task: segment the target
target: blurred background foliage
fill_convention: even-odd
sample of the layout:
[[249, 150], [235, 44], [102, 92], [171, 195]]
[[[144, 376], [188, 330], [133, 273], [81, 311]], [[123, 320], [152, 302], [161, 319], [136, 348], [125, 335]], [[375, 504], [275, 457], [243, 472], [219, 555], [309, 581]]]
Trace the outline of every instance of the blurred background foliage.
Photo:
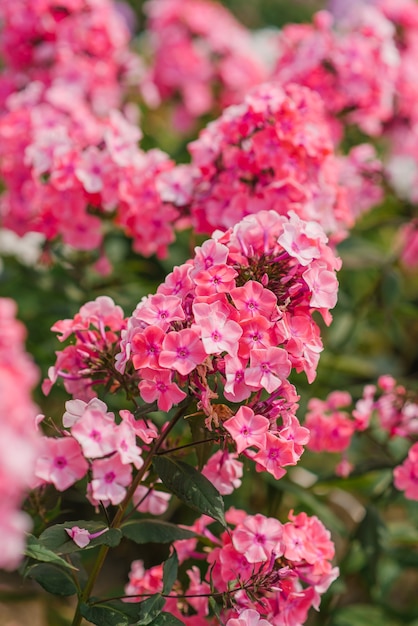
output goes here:
[[[247, 464], [242, 487], [226, 499], [226, 505], [266, 514], [285, 521], [290, 509], [317, 515], [331, 531], [337, 547], [337, 561], [342, 573], [322, 600], [320, 614], [312, 613], [308, 625], [325, 626], [418, 626], [418, 504], [407, 500], [393, 488], [391, 467], [404, 458], [406, 452], [401, 442], [389, 443], [373, 431], [355, 442], [352, 454], [357, 469], [345, 480], [334, 475], [335, 455], [304, 453], [299, 467], [294, 468], [280, 481], [257, 473]], [[324, 348], [315, 382], [310, 386], [301, 374], [293, 379], [301, 396], [299, 416], [302, 422], [308, 400], [312, 397], [324, 398], [332, 391], [338, 389], [349, 391], [355, 400], [360, 397], [364, 386], [383, 374], [390, 373], [409, 387], [416, 388], [418, 363], [418, 275], [409, 272], [398, 264], [396, 234], [399, 224], [411, 215], [413, 208], [388, 195], [384, 202], [362, 218], [338, 249], [344, 265], [339, 274], [340, 290], [332, 326], [323, 329]], [[57, 244], [50, 245], [44, 252], [41, 262], [32, 266], [24, 265], [11, 256], [3, 256], [0, 274], [0, 295], [14, 298], [18, 302], [19, 317], [28, 329], [27, 348], [40, 368], [40, 379], [45, 376], [60, 345], [49, 329], [56, 320], [72, 317], [84, 303], [104, 294], [112, 297], [129, 315], [142, 297], [153, 292], [173, 266], [185, 261], [200, 241], [189, 231], [180, 232], [166, 259], [142, 258], [132, 252], [130, 242], [117, 232], [109, 232], [105, 242], [106, 252], [113, 266], [111, 274], [103, 278], [91, 269], [98, 256], [73, 252]], [[307, 21], [325, 3], [317, 1], [260, 0], [244, 3], [239, 0], [230, 0], [224, 4], [249, 28], [278, 27], [286, 23]], [[132, 559], [142, 558], [148, 566], [161, 561], [167, 553], [155, 546], [140, 547], [127, 542], [114, 551], [106, 567], [100, 585], [110, 593], [122, 593]], [[171, 136], [162, 111], [148, 113], [146, 129], [148, 145], [156, 145], [164, 135], [164, 145], [159, 146], [181, 160], [186, 160], [185, 139]], [[41, 411], [58, 422], [63, 414], [63, 403], [69, 398], [58, 385], [46, 399], [38, 388], [35, 397]], [[62, 500], [63, 520], [69, 510], [76, 519], [92, 516], [92, 510], [78, 491], [72, 488]], [[43, 602], [46, 623], [56, 626], [67, 624], [68, 602], [57, 603], [48, 597]], [[174, 501], [166, 515], [171, 521], [188, 523], [193, 519], [193, 514]], [[131, 0], [138, 22], [138, 33], [145, 26], [141, 3]], [[126, 405], [125, 399], [110, 396], [101, 398], [115, 409]], [[50, 494], [43, 504], [45, 510], [54, 510], [58, 497]], [[18, 588], [19, 602], [34, 593], [34, 587]], [[3, 575], [3, 588], [15, 578]], [[95, 555], [93, 549], [87, 556], [86, 567]]]

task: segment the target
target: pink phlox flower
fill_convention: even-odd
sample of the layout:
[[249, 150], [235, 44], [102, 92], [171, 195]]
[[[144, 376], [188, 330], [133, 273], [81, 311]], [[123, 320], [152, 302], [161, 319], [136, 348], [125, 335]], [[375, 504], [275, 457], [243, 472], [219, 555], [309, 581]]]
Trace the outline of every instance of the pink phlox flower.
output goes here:
[[[142, 484], [137, 487], [133, 496], [133, 502], [136, 509], [142, 513], [150, 513], [153, 515], [162, 515], [167, 510], [172, 494], [154, 488], [154, 484], [161, 484], [161, 480], [157, 480], [156, 483], [149, 486]], [[143, 480], [147, 480], [148, 473], [144, 476]]]
[[199, 615], [204, 616], [208, 615], [209, 610], [208, 599], [208, 594], [210, 593], [211, 589], [208, 583], [201, 581], [201, 576], [199, 568], [195, 565], [186, 571], [190, 581], [187, 591], [187, 595], [196, 595], [195, 599], [191, 597], [186, 600], [195, 610]]
[[408, 455], [404, 462], [395, 468], [393, 472], [395, 486], [398, 490], [403, 491], [406, 498], [412, 500], [418, 500], [418, 443], [414, 443], [409, 450]]
[[208, 239], [199, 247], [195, 247], [194, 268], [191, 273], [193, 276], [202, 270], [207, 270], [213, 266], [225, 264], [227, 260], [229, 252], [227, 246], [224, 245], [212, 239]]
[[240, 613], [238, 617], [231, 618], [227, 620], [226, 626], [272, 626], [272, 622], [262, 618], [261, 617], [257, 610], [251, 609], [245, 609]]
[[160, 367], [174, 369], [184, 376], [190, 373], [199, 364], [205, 360], [207, 353], [203, 345], [199, 334], [191, 329], [184, 329], [177, 332], [173, 331], [169, 332], [164, 339], [161, 354], [160, 352], [159, 363]]
[[122, 502], [126, 494], [125, 487], [130, 484], [132, 476], [132, 469], [130, 464], [124, 464], [117, 454], [107, 458], [94, 460], [92, 464], [92, 474], [93, 478], [91, 482], [92, 495], [95, 500], [100, 501], [110, 501], [111, 504], [116, 505]]
[[270, 394], [279, 387], [282, 381], [287, 378], [290, 373], [291, 365], [286, 350], [276, 347], [271, 347], [266, 349], [254, 349], [250, 355], [250, 365], [245, 371], [245, 383], [250, 386], [258, 389], [262, 387]]
[[[319, 261], [312, 263], [308, 269], [303, 273], [303, 277], [309, 288], [312, 293], [309, 304], [313, 307], [327, 311], [335, 307], [337, 301], [338, 289], [338, 281], [334, 272]], [[323, 319], [327, 322], [327, 319]]]
[[277, 298], [273, 292], [266, 288], [258, 282], [250, 280], [244, 286], [233, 289], [230, 293], [236, 307], [240, 312], [240, 319], [243, 320], [257, 316], [263, 316], [269, 320], [276, 310], [277, 302]]
[[235, 443], [238, 454], [249, 447], [254, 446], [260, 449], [265, 445], [266, 434], [269, 428], [270, 423], [268, 419], [261, 415], [256, 415], [250, 407], [241, 406], [235, 415], [224, 422], [223, 425], [232, 437]]
[[188, 205], [192, 200], [195, 183], [194, 177], [195, 169], [189, 164], [176, 165], [173, 169], [161, 173], [156, 182], [156, 187], [163, 202], [172, 203], [179, 207]]
[[232, 542], [235, 549], [246, 557], [249, 563], [257, 563], [269, 561], [273, 553], [277, 558], [283, 554], [282, 543], [282, 525], [279, 521], [272, 518], [268, 518], [261, 514], [257, 514], [253, 516], [248, 516], [246, 520], [232, 531]]
[[114, 414], [110, 412], [107, 412], [107, 407], [104, 402], [97, 398], [93, 398], [87, 403], [78, 399], [66, 401], [65, 405], [66, 411], [63, 416], [63, 426], [66, 428], [71, 428], [83, 415], [87, 409], [95, 410], [101, 412], [110, 422], [114, 422]]
[[133, 335], [131, 343], [132, 355], [132, 360], [133, 364], [136, 369], [143, 368], [158, 368], [158, 360], [162, 345], [163, 340], [165, 336], [165, 332], [158, 326], [152, 325], [145, 328], [142, 332], [137, 332]]
[[71, 433], [76, 440], [81, 444], [84, 455], [89, 458], [95, 458], [102, 457], [110, 453], [115, 451], [115, 444], [116, 426], [113, 420], [110, 420], [101, 410], [89, 408], [86, 408], [83, 414], [77, 422], [71, 427]]
[[[161, 592], [163, 587], [163, 569], [162, 565], [158, 565], [146, 570], [142, 560], [136, 560], [131, 563], [131, 570], [129, 574], [129, 582], [125, 587], [125, 594], [128, 595], [151, 593], [152, 594]], [[128, 598], [126, 602], [137, 602], [142, 600], [142, 598]]]
[[185, 319], [185, 315], [180, 297], [173, 295], [166, 295], [162, 293], [158, 293], [148, 297], [138, 305], [134, 313], [135, 317], [140, 320], [158, 327], [165, 331], [170, 327], [171, 322], [176, 321], [181, 321]]
[[302, 266], [307, 266], [311, 263], [313, 259], [319, 259], [321, 256], [321, 244], [326, 244], [328, 239], [320, 225], [316, 222], [301, 220], [297, 214], [290, 210], [289, 215], [289, 221], [283, 224], [283, 232], [278, 239], [278, 243], [287, 251], [289, 255], [297, 259]]
[[238, 341], [242, 334], [241, 326], [236, 322], [229, 319], [222, 311], [217, 311], [213, 304], [201, 303], [193, 304], [193, 311], [197, 322], [193, 327], [196, 331], [199, 330], [202, 340], [203, 346], [207, 354], [220, 354], [225, 351], [233, 356], [237, 356], [238, 345]]
[[243, 333], [239, 341], [239, 349], [238, 354], [243, 359], [248, 359], [251, 353], [255, 349], [263, 349], [275, 346], [277, 345], [276, 335], [273, 325], [264, 317], [257, 315], [250, 319], [240, 321], [240, 325], [242, 329]]
[[269, 431], [266, 435], [266, 439], [264, 447], [255, 454], [251, 454], [251, 458], [257, 463], [256, 471], [266, 471], [273, 475], [277, 480], [283, 477], [287, 471], [282, 468], [289, 465], [294, 465], [298, 462], [299, 458], [292, 440], [288, 440], [272, 434]]
[[85, 476], [89, 466], [83, 455], [82, 450], [78, 442], [71, 437], [66, 437], [57, 439], [53, 438], [43, 437], [42, 442], [43, 448], [35, 464], [35, 476], [47, 483], [52, 483], [58, 491], [64, 491]]
[[106, 327], [110, 328], [111, 330], [118, 331], [125, 327], [125, 323], [124, 314], [122, 308], [114, 303], [113, 299], [108, 296], [99, 296], [94, 300], [83, 305], [80, 309], [79, 314], [80, 318], [85, 324], [87, 329], [91, 324], [99, 329]]
[[175, 295], [181, 298], [185, 297], [189, 293], [193, 290], [193, 282], [190, 276], [190, 273], [192, 266], [189, 262], [182, 265], [174, 267], [173, 271], [169, 274], [167, 276], [164, 282], [158, 288], [156, 292], [168, 295]]
[[250, 396], [252, 392], [252, 389], [246, 385], [244, 371], [245, 373], [246, 361], [238, 357], [234, 357], [228, 354], [226, 354], [224, 358], [226, 383], [224, 385], [224, 394], [226, 399], [233, 402], [240, 402]]
[[347, 406], [351, 401], [351, 397], [344, 392], [332, 392], [325, 402], [313, 397], [308, 404], [308, 411], [306, 415], [305, 424], [310, 432], [310, 438], [308, 444], [308, 448], [314, 451], [342, 452], [349, 447], [353, 435], [356, 429], [356, 425], [347, 412], [338, 410], [338, 406]]
[[77, 526], [74, 526], [70, 528], [65, 528], [65, 530], [70, 537], [78, 547], [83, 548], [89, 544], [91, 540], [100, 536], [108, 531], [108, 527], [102, 530], [95, 533], [90, 533], [87, 529], [81, 528]]
[[134, 317], [128, 318], [126, 328], [121, 330], [121, 338], [119, 346], [120, 352], [115, 357], [115, 368], [119, 373], [124, 374], [127, 364], [131, 357], [132, 349], [132, 340], [136, 333], [140, 333], [144, 330], [145, 324]]
[[304, 450], [304, 446], [309, 443], [310, 436], [310, 432], [308, 428], [300, 425], [299, 421], [295, 415], [282, 415], [283, 425], [279, 432], [281, 440], [293, 441], [295, 455], [299, 457], [301, 456]]
[[152, 440], [158, 437], [158, 430], [156, 426], [148, 418], [147, 421], [140, 419], [136, 420], [134, 416], [130, 411], [126, 410], [120, 410], [119, 413], [123, 421], [129, 422], [130, 427], [134, 430], [136, 434], [144, 443], [148, 444], [152, 442]]
[[153, 370], [145, 368], [141, 370], [141, 380], [138, 386], [142, 398], [146, 403], [151, 403], [157, 400], [158, 408], [163, 411], [168, 411], [175, 405], [185, 398], [187, 394], [183, 391], [172, 381], [173, 377], [173, 372], [159, 369]]
[[137, 469], [141, 468], [144, 462], [141, 456], [141, 449], [136, 444], [136, 434], [135, 429], [128, 421], [124, 420], [115, 428], [114, 439], [114, 446], [123, 464], [128, 464], [132, 463]]
[[237, 460], [237, 455], [226, 451], [218, 450], [210, 458], [202, 469], [202, 474], [214, 485], [221, 495], [229, 495], [236, 489], [240, 487], [243, 473], [243, 464]]
[[110, 165], [110, 160], [107, 153], [99, 150], [96, 146], [89, 146], [78, 156], [78, 162], [75, 169], [75, 176], [83, 185], [84, 189], [89, 193], [97, 193], [102, 191], [103, 187], [103, 182], [106, 170]]
[[233, 268], [225, 264], [221, 265], [214, 265], [193, 275], [193, 279], [196, 285], [195, 292], [197, 296], [207, 296], [216, 293], [228, 293], [236, 287], [235, 278], [238, 274]]

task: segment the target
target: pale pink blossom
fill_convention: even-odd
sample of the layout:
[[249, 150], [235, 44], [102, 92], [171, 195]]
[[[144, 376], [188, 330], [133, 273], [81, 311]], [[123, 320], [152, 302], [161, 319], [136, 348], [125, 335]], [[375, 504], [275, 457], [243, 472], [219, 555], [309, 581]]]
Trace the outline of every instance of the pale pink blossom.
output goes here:
[[63, 491], [67, 489], [80, 479], [84, 477], [88, 469], [88, 464], [83, 455], [82, 450], [78, 442], [71, 437], [55, 438], [44, 437], [42, 441], [43, 443], [43, 448], [41, 453], [37, 460], [35, 468], [35, 476], [43, 481], [47, 483], [52, 483], [58, 491]]

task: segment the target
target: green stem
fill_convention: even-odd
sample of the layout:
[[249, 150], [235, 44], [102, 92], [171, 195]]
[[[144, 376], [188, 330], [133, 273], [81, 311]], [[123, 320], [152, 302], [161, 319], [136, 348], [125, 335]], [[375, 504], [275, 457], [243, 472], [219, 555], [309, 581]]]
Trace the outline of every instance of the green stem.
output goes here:
[[[181, 405], [165, 430], [154, 443], [143, 465], [137, 473], [115, 515], [111, 524], [110, 528], [119, 528], [124, 519], [125, 513], [138, 486], [149, 469], [152, 463], [153, 458], [158, 452], [171, 431], [184, 414], [190, 403], [190, 398], [188, 398]], [[94, 585], [101, 570], [109, 550], [109, 546], [102, 545], [99, 551], [97, 558], [91, 571], [88, 580], [84, 589], [80, 595], [73, 621], [71, 626], [80, 626], [82, 618], [80, 607], [82, 603], [86, 603], [92, 592]]]

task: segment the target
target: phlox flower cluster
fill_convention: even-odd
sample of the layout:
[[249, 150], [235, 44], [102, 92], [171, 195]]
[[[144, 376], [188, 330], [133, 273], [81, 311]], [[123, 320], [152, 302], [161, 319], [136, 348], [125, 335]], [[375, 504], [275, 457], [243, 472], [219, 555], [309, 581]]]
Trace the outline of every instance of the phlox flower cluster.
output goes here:
[[[68, 401], [63, 419], [64, 429], [59, 437], [42, 437], [42, 447], [35, 466], [36, 486], [51, 484], [59, 491], [64, 491], [83, 478], [89, 471], [89, 480], [87, 486], [87, 497], [92, 504], [105, 506], [120, 504], [126, 495], [126, 488], [132, 481], [132, 466], [139, 470], [143, 465], [142, 446], [147, 446], [158, 434], [153, 422], [136, 421], [132, 413], [126, 410], [120, 410], [121, 421], [117, 424], [113, 413], [108, 411], [106, 404], [97, 398], [93, 398], [88, 403], [79, 399]], [[141, 439], [141, 446], [137, 445], [137, 438]]]
[[117, 108], [121, 106], [127, 85], [133, 80], [139, 69], [139, 59], [129, 51], [130, 33], [122, 14], [111, 0], [63, 0], [58, 3], [51, 0], [17, 0], [11, 3], [6, 0], [0, 0], [1, 37], [0, 42], [0, 54], [3, 64], [0, 80], [0, 109], [12, 106], [14, 94], [31, 85], [30, 90], [36, 85], [47, 88], [50, 101], [63, 103], [67, 100], [67, 107], [85, 101], [96, 115], [104, 115], [111, 108]]
[[67, 93], [66, 100], [55, 103], [50, 90], [45, 93], [33, 83], [34, 89], [26, 90], [12, 108], [0, 118], [0, 172], [7, 188], [0, 200], [0, 213], [4, 226], [23, 236], [28, 230], [42, 233], [48, 241], [61, 237], [63, 242], [79, 250], [94, 250], [100, 248], [105, 233], [116, 225], [132, 238], [134, 250], [146, 256], [156, 253], [159, 257], [166, 256], [167, 247], [174, 239], [173, 226], [180, 213], [169, 201], [162, 204], [157, 186], [159, 176], [175, 166], [166, 154], [156, 149], [145, 153], [138, 147], [141, 131], [115, 108], [106, 117], [97, 118], [83, 102], [73, 102]]
[[33, 481], [35, 461], [40, 449], [40, 439], [37, 433], [35, 420], [37, 409], [31, 398], [31, 392], [38, 380], [38, 371], [25, 350], [24, 343], [26, 332], [24, 327], [16, 318], [16, 304], [10, 299], [0, 298], [0, 532], [2, 539], [2, 549], [0, 555], [0, 568], [14, 569], [20, 564], [25, 544], [25, 533], [31, 529], [31, 519], [20, 510], [22, 502]]
[[174, 182], [180, 187], [175, 203], [179, 206], [188, 205], [193, 225], [197, 232], [211, 233], [217, 228], [229, 228], [246, 215], [256, 213], [263, 209], [273, 210], [286, 215], [292, 210], [305, 220], [314, 220], [338, 240], [344, 236], [344, 230], [353, 224], [353, 216], [338, 181], [340, 168], [337, 161], [322, 102], [318, 95], [306, 88], [298, 85], [281, 86], [277, 83], [266, 83], [253, 89], [240, 104], [226, 108], [219, 119], [210, 123], [188, 147], [192, 158], [189, 170], [182, 165], [180, 171], [175, 169], [167, 174], [161, 185], [161, 196], [172, 202]]
[[268, 77], [265, 66], [253, 51], [252, 38], [250, 32], [237, 22], [231, 13], [218, 3], [207, 0], [149, 0], [143, 7], [148, 16], [146, 36], [146, 51], [151, 57], [150, 67], [141, 81], [141, 89], [146, 102], [151, 106], [155, 106], [168, 99], [175, 101], [174, 122], [179, 130], [187, 130], [196, 118], [242, 100], [249, 88], [264, 81]]
[[[366, 385], [361, 398], [354, 404], [349, 392], [333, 391], [324, 402], [314, 397], [309, 402], [304, 426], [309, 429], [310, 437], [307, 447], [314, 452], [326, 452], [343, 453], [342, 460], [336, 467], [336, 474], [347, 477], [354, 467], [347, 457], [347, 453], [355, 433], [359, 433], [373, 426], [386, 432], [390, 438], [401, 437], [409, 441], [415, 442], [418, 431], [418, 395], [397, 382], [391, 375], [384, 375], [378, 378], [377, 385]], [[412, 444], [406, 460], [394, 470], [394, 484], [400, 490], [404, 491], [407, 498], [418, 499], [418, 471], [416, 449], [416, 443]]]
[[[146, 403], [157, 402], [158, 408], [166, 412], [190, 394], [197, 402], [197, 409], [205, 415], [207, 428], [218, 430], [238, 451], [253, 458], [258, 468], [279, 478], [284, 474], [283, 466], [296, 463], [307, 440], [307, 431], [300, 426], [295, 414], [298, 397], [288, 378], [292, 369], [305, 372], [309, 381], [313, 381], [322, 346], [319, 329], [312, 316], [315, 310], [320, 312], [328, 324], [331, 320], [329, 309], [335, 306], [338, 285], [335, 272], [341, 264], [327, 244], [327, 238], [318, 223], [302, 221], [294, 212], [289, 218], [272, 211], [262, 211], [246, 218], [224, 233], [219, 232], [195, 250], [195, 258], [174, 269], [157, 291], [140, 302], [122, 332], [121, 351], [116, 358], [118, 370], [122, 376], [128, 363], [132, 363], [139, 378], [139, 393]], [[219, 454], [204, 471], [219, 484], [224, 471], [230, 483], [239, 480], [241, 470], [234, 457]], [[223, 403], [241, 403], [247, 403], [236, 411]]]
[[[226, 518], [232, 529], [216, 537], [208, 526], [211, 520], [204, 517], [197, 520], [191, 529], [204, 538], [206, 547], [203, 552], [198, 538], [173, 543], [181, 564], [191, 557], [205, 559], [209, 566], [202, 576], [196, 566], [186, 570], [189, 584], [183, 587], [178, 580], [173, 588], [184, 597], [168, 600], [165, 609], [170, 611], [188, 626], [217, 623], [209, 615], [208, 594], [210, 590], [223, 596], [222, 618], [231, 626], [300, 626], [305, 622], [310, 608], [319, 609], [320, 597], [338, 575], [338, 568], [333, 568], [331, 562], [334, 556], [334, 546], [329, 533], [318, 519], [302, 513], [295, 515], [291, 511], [288, 521], [284, 523], [260, 514], [248, 515], [243, 511], [232, 509], [226, 512]], [[156, 593], [162, 591], [162, 565], [145, 570], [141, 561], [133, 561], [125, 593], [129, 596]], [[127, 601], [139, 601], [143, 597], [128, 597]]]
[[[47, 395], [58, 378], [63, 379], [65, 390], [76, 399], [88, 402], [97, 395], [92, 386], [96, 384], [110, 385], [115, 391], [120, 385], [113, 367], [114, 354], [118, 351], [121, 332], [125, 327], [126, 323], [122, 309], [108, 296], [99, 296], [96, 300], [86, 303], [72, 319], [61, 320], [55, 323], [51, 330], [57, 332], [59, 340], [63, 342], [73, 336], [74, 342], [67, 346], [61, 351], [56, 352], [56, 364], [48, 369], [48, 378], [44, 380], [42, 388]], [[125, 383], [129, 378], [125, 377]]]
[[363, 4], [357, 6], [335, 25], [331, 14], [325, 11], [317, 13], [312, 24], [290, 24], [285, 26], [278, 37], [278, 60], [273, 75], [281, 84], [296, 83], [306, 86], [321, 94], [337, 138], [342, 130], [336, 118], [344, 113], [348, 122], [357, 124], [369, 135], [379, 134], [382, 130], [382, 125], [393, 116], [395, 104], [395, 86], [400, 60], [395, 41], [395, 25], [375, 6]]

